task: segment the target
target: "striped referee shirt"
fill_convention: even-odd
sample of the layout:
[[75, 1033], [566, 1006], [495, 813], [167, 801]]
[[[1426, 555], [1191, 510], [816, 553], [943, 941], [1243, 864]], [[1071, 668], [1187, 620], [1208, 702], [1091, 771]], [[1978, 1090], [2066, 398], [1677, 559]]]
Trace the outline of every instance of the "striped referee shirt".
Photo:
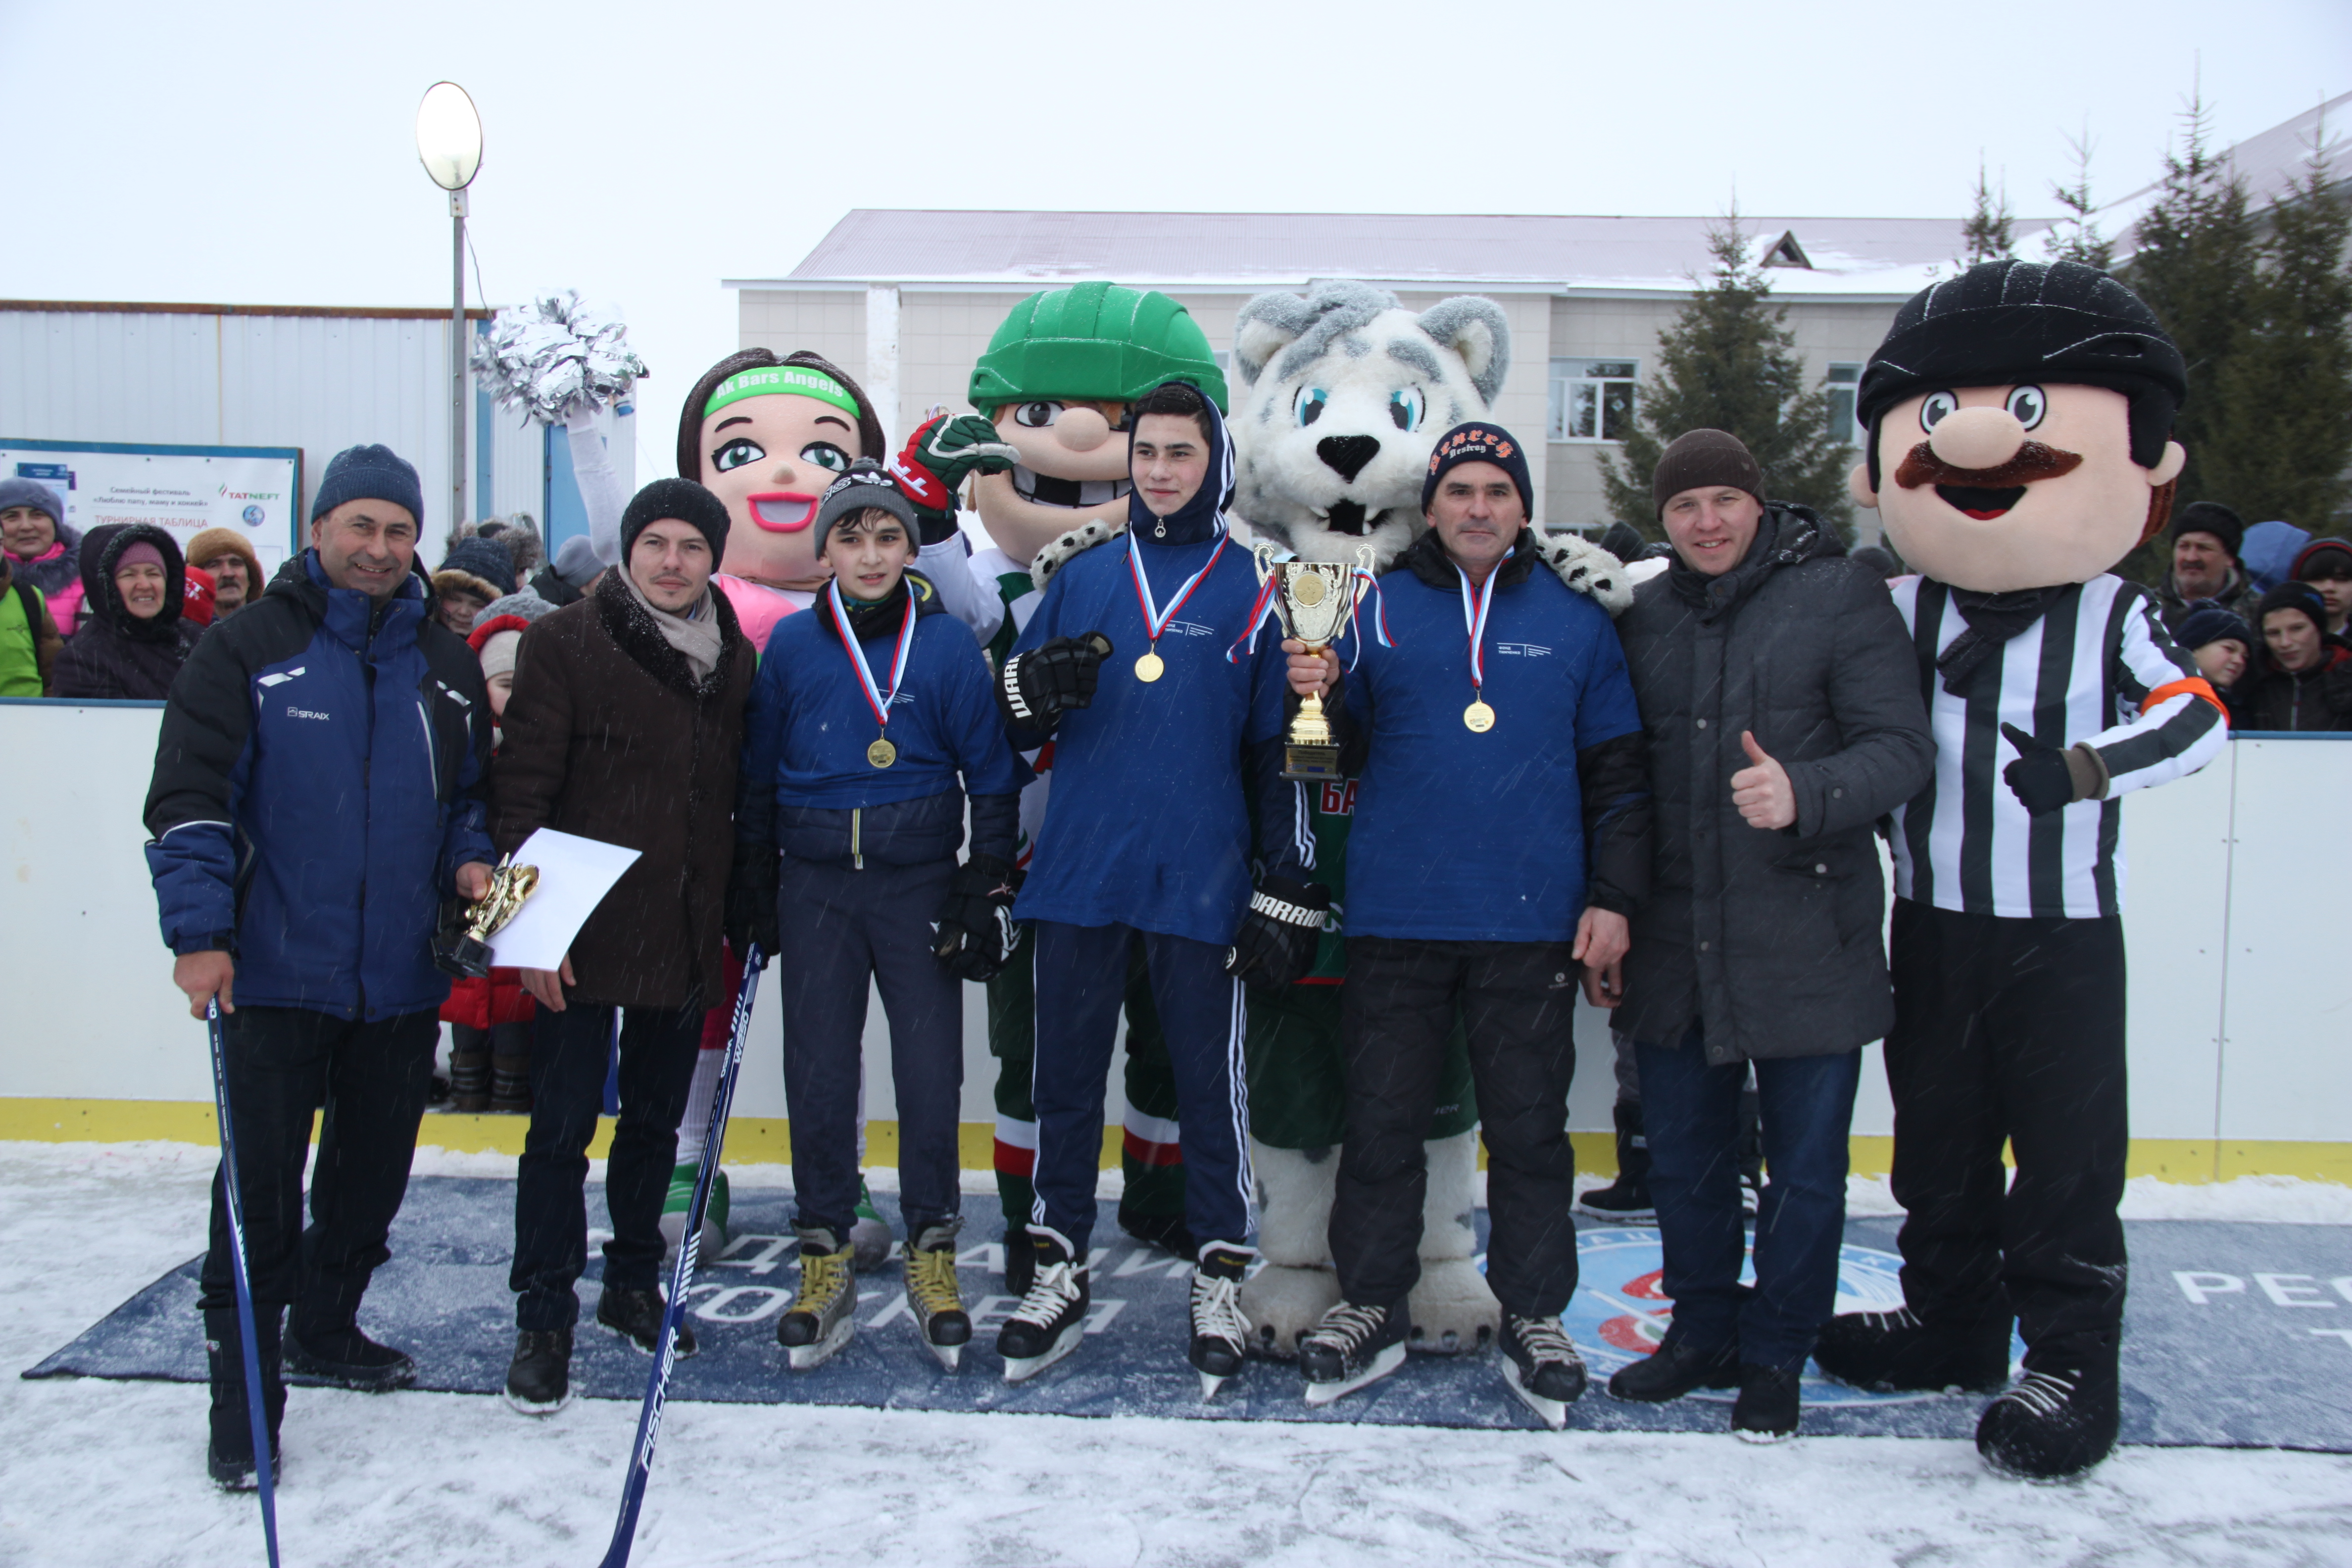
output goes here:
[[[1916, 575], [1895, 583], [1892, 594], [1912, 636], [1937, 753], [1930, 784], [1893, 815], [1896, 895], [1939, 908], [2006, 918], [2113, 916], [2120, 913], [2125, 869], [2118, 795], [2193, 773], [2217, 754], [2228, 737], [2224, 715], [2215, 705], [2186, 690], [2163, 690], [2200, 674], [2192, 659], [2171, 641], [2147, 591], [2109, 574], [2057, 595], [2045, 615], [1977, 668], [1961, 696], [1946, 690], [1934, 661], [1967, 627], [1948, 585]], [[2019, 752], [1999, 731], [2004, 721], [2059, 749], [2087, 742], [2110, 775], [2106, 794], [2034, 818], [2029, 816], [2001, 775]]]

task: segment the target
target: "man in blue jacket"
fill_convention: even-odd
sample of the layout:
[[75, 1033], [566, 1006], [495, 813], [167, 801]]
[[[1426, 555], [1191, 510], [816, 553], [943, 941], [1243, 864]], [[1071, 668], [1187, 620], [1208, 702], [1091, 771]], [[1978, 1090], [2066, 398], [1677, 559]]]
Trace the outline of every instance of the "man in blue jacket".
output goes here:
[[1631, 911], [1647, 887], [1649, 810], [1643, 731], [1622, 654], [1591, 574], [1581, 593], [1546, 569], [1529, 519], [1531, 489], [1523, 447], [1507, 430], [1484, 421], [1460, 426], [1437, 441], [1423, 485], [1426, 532], [1381, 581], [1379, 613], [1342, 687], [1349, 731], [1342, 765], [1364, 758], [1348, 856], [1349, 969], [1340, 1023], [1348, 1113], [1328, 1237], [1344, 1298], [1300, 1343], [1308, 1402], [1322, 1405], [1400, 1366], [1410, 1328], [1407, 1295], [1418, 1279], [1427, 1139], [1449, 1032], [1461, 1016], [1490, 1162], [1488, 1280], [1503, 1310], [1504, 1374], [1510, 1388], [1556, 1428], [1585, 1385], [1585, 1368], [1559, 1321], [1579, 1281], [1566, 1101], [1575, 1061], [1571, 1013], [1580, 973], [1596, 1005], [1615, 1005]]
[[[350, 447], [331, 460], [314, 498], [310, 549], [284, 566], [257, 602], [200, 643], [172, 688], [144, 815], [163, 934], [195, 1017], [219, 1001], [267, 1415], [274, 1451], [285, 1395], [279, 1372], [280, 1311], [290, 1307], [283, 1359], [295, 1372], [353, 1388], [382, 1391], [414, 1381], [415, 1363], [361, 1331], [355, 1314], [404, 1196], [448, 984], [430, 952], [442, 900], [479, 897], [490, 868], [482, 787], [489, 742], [488, 708], [478, 662], [463, 642], [430, 620], [424, 582], [411, 572], [423, 500], [415, 469], [387, 447]], [[249, 1487], [255, 1469], [234, 1292], [224, 1177], [216, 1175], [201, 1293], [211, 1374], [209, 1472], [224, 1488]], [[308, 1229], [301, 1226], [302, 1175], [314, 1113], [323, 1109]]]

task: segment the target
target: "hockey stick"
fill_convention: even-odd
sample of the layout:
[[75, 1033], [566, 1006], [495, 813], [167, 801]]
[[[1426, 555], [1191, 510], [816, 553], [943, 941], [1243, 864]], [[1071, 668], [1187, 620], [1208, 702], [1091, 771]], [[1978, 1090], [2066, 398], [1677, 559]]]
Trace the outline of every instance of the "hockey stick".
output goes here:
[[659, 1331], [658, 1349], [642, 1407], [614, 1534], [601, 1568], [624, 1568], [628, 1562], [662, 1418], [687, 1290], [698, 1261], [701, 1227], [720, 1153], [752, 1010], [758, 978], [768, 956], [754, 942], [744, 955], [742, 979], [734, 1005], [726, 1058], [712, 1104], [703, 1153], [670, 1281], [670, 1289]]
[[236, 1309], [242, 1346], [244, 1372], [261, 1512], [270, 1568], [278, 1568], [279, 1558], [274, 1501], [274, 1479], [256, 1332], [256, 1316], [251, 1294], [242, 1205], [226, 1079], [225, 1040], [217, 995], [207, 1002], [206, 1017], [220, 1138]]

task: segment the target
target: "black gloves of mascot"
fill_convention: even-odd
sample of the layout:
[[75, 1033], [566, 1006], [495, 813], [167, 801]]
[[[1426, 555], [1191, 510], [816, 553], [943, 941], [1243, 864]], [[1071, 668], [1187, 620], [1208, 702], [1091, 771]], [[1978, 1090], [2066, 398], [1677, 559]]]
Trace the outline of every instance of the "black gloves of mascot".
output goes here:
[[975, 854], [955, 871], [939, 912], [934, 953], [945, 968], [961, 979], [984, 983], [995, 977], [1008, 962], [1020, 938], [1010, 914], [1023, 875], [999, 858]]
[[2002, 777], [2031, 816], [2044, 815], [2087, 797], [2080, 788], [2067, 751], [2040, 742], [2011, 723], [2003, 722], [2000, 730], [2021, 754], [2003, 769]]
[[999, 675], [997, 690], [1001, 707], [1012, 723], [1034, 731], [1051, 731], [1064, 710], [1088, 708], [1094, 696], [1103, 661], [1113, 653], [1113, 644], [1098, 631], [1079, 638], [1054, 638], [1030, 651], [1009, 658]]
[[1330, 904], [1329, 889], [1318, 883], [1302, 883], [1276, 876], [1263, 877], [1226, 958], [1225, 972], [1252, 985], [1275, 992], [1297, 982], [1311, 968]]

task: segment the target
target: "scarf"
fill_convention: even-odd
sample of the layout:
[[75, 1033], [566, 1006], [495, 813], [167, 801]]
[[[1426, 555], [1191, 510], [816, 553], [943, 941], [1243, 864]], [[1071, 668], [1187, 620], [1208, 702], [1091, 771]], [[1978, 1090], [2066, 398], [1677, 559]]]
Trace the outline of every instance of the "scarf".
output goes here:
[[2054, 598], [2065, 591], [2063, 585], [1999, 593], [1987, 593], [1953, 587], [1949, 591], [1951, 600], [1966, 622], [1966, 628], [1937, 659], [1945, 691], [1960, 697], [1970, 676], [2009, 641], [2042, 617]]
[[683, 615], [663, 610], [651, 602], [625, 567], [617, 573], [630, 595], [649, 616], [667, 642], [688, 660], [698, 681], [708, 680], [716, 668], [722, 650], [722, 638], [708, 586], [700, 598]]

